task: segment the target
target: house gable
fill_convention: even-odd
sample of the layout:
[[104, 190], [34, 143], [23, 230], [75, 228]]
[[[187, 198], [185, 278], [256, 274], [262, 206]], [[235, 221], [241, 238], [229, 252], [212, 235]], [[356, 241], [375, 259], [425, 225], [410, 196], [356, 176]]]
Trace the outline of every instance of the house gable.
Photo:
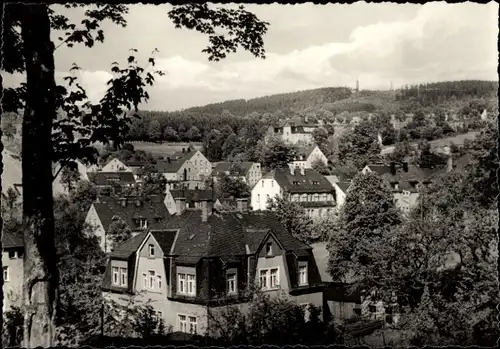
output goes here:
[[98, 214], [94, 204], [92, 204], [89, 210], [85, 219], [85, 223], [89, 226], [90, 230], [89, 234], [93, 234], [99, 238], [99, 243], [102, 250], [106, 252], [110, 252], [111, 243], [108, 243], [109, 239], [105, 244], [105, 232], [106, 230]]
[[165, 196], [164, 203], [167, 208], [168, 212], [172, 215], [175, 214], [177, 210], [176, 207], [175, 199], [174, 199], [172, 194], [170, 190], [167, 189]]
[[108, 162], [101, 170], [103, 172], [120, 172], [124, 171], [128, 172], [132, 172], [130, 168], [117, 158], [114, 158]]

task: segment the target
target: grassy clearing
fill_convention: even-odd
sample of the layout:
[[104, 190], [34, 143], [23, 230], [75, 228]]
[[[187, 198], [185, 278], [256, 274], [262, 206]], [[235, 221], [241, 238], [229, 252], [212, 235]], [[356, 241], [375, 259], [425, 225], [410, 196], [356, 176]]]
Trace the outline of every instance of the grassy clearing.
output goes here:
[[200, 150], [202, 149], [202, 143], [170, 143], [166, 142], [162, 143], [142, 142], [132, 142], [135, 149], [143, 151], [148, 152], [155, 156], [161, 156], [170, 155], [177, 152], [181, 152], [183, 148], [187, 148], [190, 144], [194, 148]]

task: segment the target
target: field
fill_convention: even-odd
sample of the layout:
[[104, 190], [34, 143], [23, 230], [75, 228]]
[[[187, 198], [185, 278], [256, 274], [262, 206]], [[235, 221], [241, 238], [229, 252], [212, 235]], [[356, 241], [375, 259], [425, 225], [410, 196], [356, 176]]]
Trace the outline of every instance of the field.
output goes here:
[[177, 152], [181, 152], [182, 148], [186, 148], [190, 145], [194, 148], [200, 150], [202, 149], [202, 143], [195, 143], [197, 142], [190, 143], [186, 143], [182, 142], [176, 143], [162, 142], [164, 143], [142, 142], [132, 142], [136, 150], [141, 150], [150, 153], [155, 156], [161, 156], [170, 155]]
[[[452, 143], [460, 147], [464, 145], [465, 139], [474, 140], [479, 133], [479, 131], [472, 131], [467, 133], [445, 138], [439, 139], [434, 140], [429, 142], [432, 149], [438, 149], [443, 147]], [[387, 146], [382, 149], [381, 154], [388, 154], [394, 152], [394, 146]], [[419, 143], [413, 141], [412, 146], [416, 147]]]

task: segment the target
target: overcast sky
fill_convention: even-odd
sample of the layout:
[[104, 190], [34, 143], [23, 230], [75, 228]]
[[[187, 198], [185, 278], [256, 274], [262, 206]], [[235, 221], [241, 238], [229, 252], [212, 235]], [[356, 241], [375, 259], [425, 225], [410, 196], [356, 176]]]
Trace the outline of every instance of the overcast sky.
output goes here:
[[[104, 26], [106, 41], [91, 49], [81, 46], [70, 48], [61, 47], [55, 53], [57, 77], [64, 76], [74, 62], [85, 70], [80, 74], [90, 98], [96, 102], [103, 93], [106, 81], [111, 78], [109, 71], [111, 62], [125, 62], [129, 48], [139, 49], [141, 61], [145, 63], [150, 52], [157, 47], [157, 67], [166, 73], [150, 91], [151, 100], [141, 108], [153, 110], [174, 110], [232, 99], [247, 98], [306, 89], [334, 86], [354, 86], [358, 78], [361, 88], [373, 88], [388, 89], [391, 80], [396, 87], [409, 83], [469, 79], [498, 80], [497, 71], [498, 4], [493, 2], [486, 5], [470, 3], [450, 4], [443, 2], [429, 2], [424, 5], [406, 4], [369, 4], [361, 2], [351, 5], [334, 4], [324, 5], [305, 4], [299, 5], [246, 5], [247, 10], [254, 12], [260, 19], [270, 22], [269, 30], [264, 39], [267, 58], [263, 60], [255, 58], [249, 53], [242, 51], [219, 63], [209, 63], [206, 55], [200, 51], [208, 44], [206, 36], [184, 29], [175, 29], [167, 16], [171, 5], [131, 5], [127, 17], [129, 27], [123, 28], [107, 22]], [[21, 78], [7, 77], [5, 82], [10, 85]], [[71, 18], [79, 18], [81, 14], [72, 9]]]

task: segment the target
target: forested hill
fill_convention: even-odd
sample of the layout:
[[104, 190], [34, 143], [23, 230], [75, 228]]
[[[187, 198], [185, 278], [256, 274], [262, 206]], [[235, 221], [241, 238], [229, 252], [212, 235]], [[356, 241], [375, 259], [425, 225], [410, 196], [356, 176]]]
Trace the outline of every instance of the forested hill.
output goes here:
[[284, 111], [303, 109], [314, 105], [318, 105], [328, 103], [333, 103], [339, 100], [345, 99], [351, 97], [351, 90], [343, 87], [330, 87], [324, 88], [278, 94], [245, 100], [246, 99], [233, 100], [205, 105], [205, 106], [189, 108], [182, 111], [186, 113], [217, 115], [222, 113], [225, 109], [235, 115], [243, 116], [254, 112], [261, 113], [267, 112], [272, 113], [278, 110]]

